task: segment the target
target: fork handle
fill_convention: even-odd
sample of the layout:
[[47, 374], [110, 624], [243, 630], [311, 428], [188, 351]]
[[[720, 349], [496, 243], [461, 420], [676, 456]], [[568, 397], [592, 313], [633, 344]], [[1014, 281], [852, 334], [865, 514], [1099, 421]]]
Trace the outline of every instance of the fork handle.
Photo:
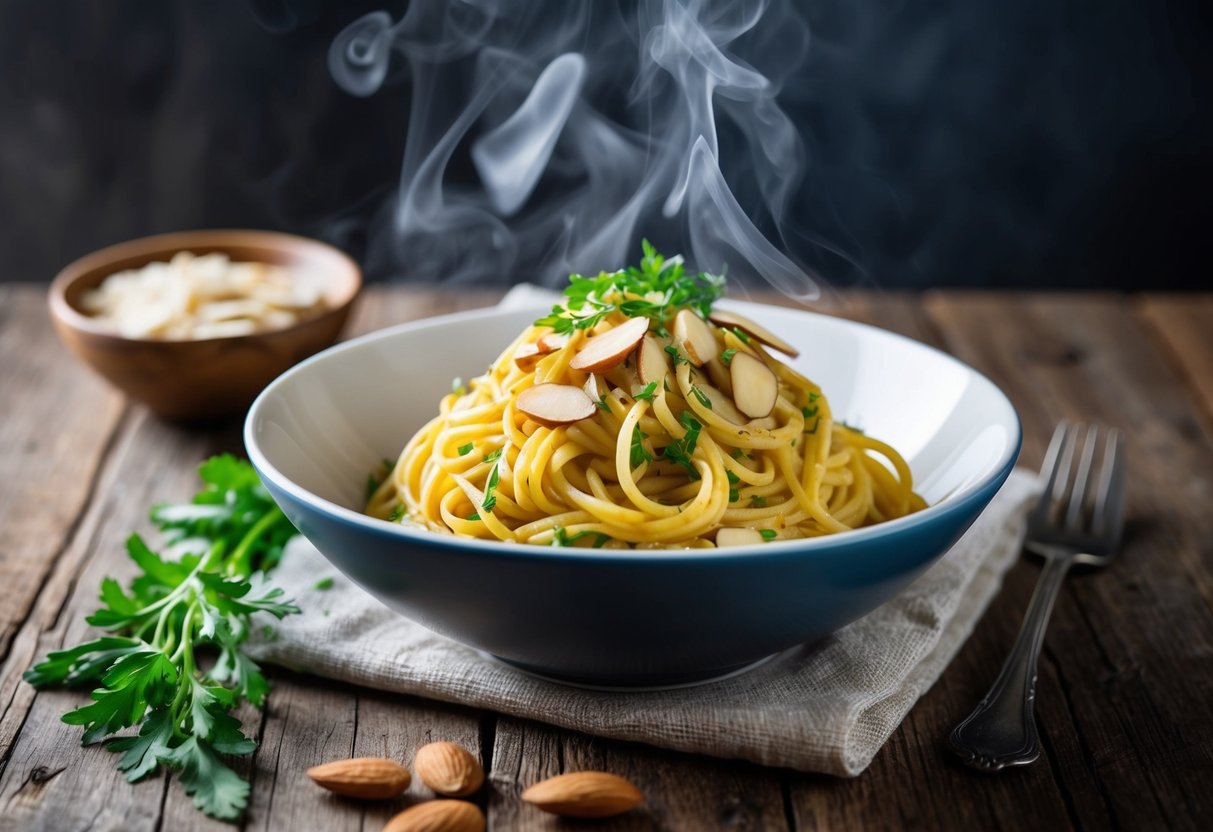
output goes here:
[[1030, 764], [1040, 756], [1040, 746], [1034, 714], [1034, 705], [1038, 660], [1050, 614], [1062, 583], [1074, 560], [1074, 554], [1058, 553], [1048, 558], [1036, 585], [1025, 619], [1013, 647], [992, 687], [970, 715], [955, 727], [949, 738], [950, 746], [971, 767], [991, 773], [1010, 767]]

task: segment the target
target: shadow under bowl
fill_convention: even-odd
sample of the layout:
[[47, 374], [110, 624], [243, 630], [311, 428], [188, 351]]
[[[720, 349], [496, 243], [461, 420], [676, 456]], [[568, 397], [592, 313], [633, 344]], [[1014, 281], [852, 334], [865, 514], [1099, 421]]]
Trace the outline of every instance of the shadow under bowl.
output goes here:
[[726, 304], [788, 339], [802, 354], [792, 365], [822, 385], [836, 416], [895, 446], [907, 458], [928, 508], [907, 518], [825, 537], [714, 550], [622, 551], [542, 547], [460, 538], [391, 524], [362, 514], [366, 478], [384, 457], [395, 458], [409, 437], [433, 416], [453, 377], [479, 374], [542, 310], [486, 310], [432, 319], [387, 329], [335, 347], [293, 368], [269, 386], [251, 408], [244, 427], [247, 451], [268, 489], [296, 527], [341, 571], [385, 605], [443, 635], [542, 675], [589, 685], [624, 686], [666, 685], [718, 676], [795, 645], [814, 641], [868, 613], [901, 591], [945, 552], [981, 512], [1011, 471], [1020, 446], [1020, 422], [1009, 400], [990, 381], [949, 355], [889, 332], [828, 316], [753, 304]]
[[[269, 382], [293, 365], [336, 342], [362, 284], [359, 266], [340, 250], [319, 241], [281, 233], [250, 230], [196, 230], [158, 235], [121, 243], [84, 256], [61, 270], [50, 287], [48, 305], [57, 334], [71, 352], [129, 397], [144, 404], [163, 419], [184, 423], [207, 422], [236, 413], [247, 407]], [[325, 310], [290, 327], [234, 337], [176, 341], [124, 337], [82, 311], [81, 298], [113, 273], [167, 260], [183, 250], [199, 255], [220, 252], [235, 262], [259, 262], [286, 267], [290, 278], [318, 288], [325, 301]]]

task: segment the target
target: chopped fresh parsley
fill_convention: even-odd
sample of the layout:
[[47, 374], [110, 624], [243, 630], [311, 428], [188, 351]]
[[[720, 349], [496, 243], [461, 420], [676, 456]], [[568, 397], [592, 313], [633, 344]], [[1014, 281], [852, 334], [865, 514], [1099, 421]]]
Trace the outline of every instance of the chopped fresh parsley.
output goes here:
[[458, 447], [458, 453], [460, 456], [464, 456], [468, 454], [472, 451], [474, 447], [474, 443], [469, 442], [465, 444]]
[[485, 511], [491, 512], [496, 504], [496, 496], [495, 491], [499, 483], [500, 476], [499, 471], [500, 466], [495, 463], [490, 472], [485, 489], [485, 495], [481, 507]]
[[769, 541], [774, 540], [777, 536], [777, 532], [772, 529], [760, 529], [759, 532], [765, 541]]
[[754, 495], [751, 499], [750, 507], [763, 507], [767, 506], [767, 500], [765, 496], [759, 495]]
[[712, 409], [712, 404], [710, 399], [696, 386], [692, 385], [691, 390], [692, 393], [702, 406], [708, 409]]
[[652, 400], [656, 391], [656, 382], [650, 382], [640, 391], [633, 396], [638, 400]]
[[584, 530], [569, 536], [563, 526], [555, 526], [553, 539], [550, 545], [554, 547], [571, 547], [578, 541], [587, 537], [593, 537], [592, 548], [600, 548], [611, 539], [607, 534], [588, 530]]
[[395, 506], [387, 518], [389, 522], [397, 523], [405, 516], [406, 512], [404, 505], [400, 504]]
[[631, 468], [635, 468], [644, 463], [653, 461], [653, 456], [644, 445], [644, 440], [649, 437], [637, 426], [634, 428], [631, 440], [630, 457]]
[[811, 435], [816, 434], [818, 429], [820, 421], [820, 417], [817, 417], [811, 429], [806, 428], [802, 433]]
[[817, 416], [819, 409], [819, 405], [815, 405], [811, 407], [806, 406], [801, 408], [802, 414], [806, 420]]
[[483, 462], [488, 463], [494, 463], [501, 457], [503, 449], [499, 448], [487, 454], [483, 458]]
[[689, 359], [683, 356], [679, 350], [674, 345], [668, 345], [663, 348], [665, 352], [670, 355], [676, 367], [678, 364], [690, 364]]
[[481, 519], [479, 513], [474, 513], [465, 518], [465, 519], [469, 521], [476, 521]]
[[737, 502], [740, 497], [738, 489], [730, 489], [728, 498], [729, 502]]
[[688, 274], [680, 257], [664, 258], [646, 239], [642, 244], [644, 256], [638, 266], [631, 266], [616, 272], [603, 272], [595, 276], [572, 274], [564, 291], [566, 304], [553, 306], [550, 314], [535, 321], [535, 325], [549, 327], [559, 334], [568, 334], [575, 330], [592, 328], [614, 311], [618, 311], [629, 317], [647, 317], [653, 320], [658, 335], [666, 335], [665, 321], [678, 309], [690, 307], [706, 319], [714, 302], [724, 294], [725, 282], [724, 277], [705, 273]]
[[743, 450], [740, 448], [734, 448], [730, 454], [733, 459], [740, 459], [744, 454]]
[[730, 366], [733, 358], [738, 351], [734, 348], [729, 348], [721, 351], [720, 358], [721, 362], [726, 366]]
[[741, 329], [734, 327], [731, 330], [734, 335], [745, 344], [749, 344], [751, 340], [750, 336]]
[[694, 466], [691, 458], [696, 446], [702, 426], [688, 411], [684, 411], [679, 420], [686, 430], [685, 435], [680, 439], [675, 440], [664, 448], [664, 458], [674, 462], [684, 469], [691, 480], [696, 481], [701, 478], [699, 472]]
[[735, 485], [740, 481], [739, 476], [732, 471], [726, 469], [726, 475], [728, 480], [730, 484]]
[[605, 394], [597, 400], [594, 404], [601, 410], [605, 412], [610, 412], [610, 408], [606, 401]]
[[313, 588], [317, 590], [328, 590], [332, 588], [334, 584], [334, 580], [330, 575], [319, 580], [314, 584]]

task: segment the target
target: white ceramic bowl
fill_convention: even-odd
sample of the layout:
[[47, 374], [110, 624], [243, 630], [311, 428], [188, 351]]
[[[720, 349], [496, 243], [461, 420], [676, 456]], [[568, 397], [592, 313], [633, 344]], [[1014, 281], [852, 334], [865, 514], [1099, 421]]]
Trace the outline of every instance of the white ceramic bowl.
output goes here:
[[381, 601], [432, 629], [540, 673], [594, 683], [666, 683], [723, 673], [798, 643], [815, 639], [869, 612], [908, 584], [952, 544], [986, 505], [1010, 471], [1020, 447], [1020, 423], [1008, 398], [984, 376], [939, 350], [873, 327], [802, 311], [738, 302], [725, 303], [793, 343], [802, 353], [793, 365], [822, 386], [835, 416], [896, 447], [906, 458], [929, 508], [915, 515], [861, 530], [808, 540], [693, 552], [609, 552], [475, 541], [417, 531], [361, 515], [367, 474], [385, 457], [395, 458], [408, 438], [431, 417], [455, 377], [477, 376], [543, 310], [481, 310], [425, 320], [384, 330], [332, 348], [294, 367], [268, 386], [250, 410], [244, 434], [250, 458], [290, 519], [335, 565]]

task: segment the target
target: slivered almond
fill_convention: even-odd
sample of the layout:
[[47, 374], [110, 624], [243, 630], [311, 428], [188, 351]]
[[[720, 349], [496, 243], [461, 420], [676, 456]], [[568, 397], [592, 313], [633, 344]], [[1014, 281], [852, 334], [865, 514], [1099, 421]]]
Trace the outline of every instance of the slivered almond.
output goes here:
[[733, 358], [730, 364], [730, 370], [733, 387], [733, 399], [738, 409], [748, 417], [756, 420], [769, 416], [778, 398], [778, 380], [774, 373], [760, 360], [746, 353], [738, 352]]
[[584, 818], [600, 818], [613, 816], [631, 810], [643, 802], [644, 796], [631, 782], [619, 776], [603, 772], [582, 771], [560, 775], [531, 786], [522, 793], [521, 799], [546, 812], [562, 816]]
[[545, 353], [550, 353], [563, 348], [569, 344], [569, 337], [565, 335], [554, 333], [543, 334], [536, 342], [541, 352]]
[[[726, 395], [713, 386], [697, 381], [693, 385], [694, 389], [699, 391], [710, 403], [710, 410], [724, 419], [736, 425], [745, 425], [749, 418], [743, 414]], [[690, 395], [694, 399], [694, 390]]]
[[761, 325], [743, 316], [728, 310], [718, 310], [714, 309], [708, 317], [711, 321], [721, 327], [738, 329], [762, 343], [794, 358], [799, 356], [799, 351]]
[[694, 366], [701, 366], [715, 355], [717, 347], [716, 340], [707, 324], [692, 311], [688, 309], [682, 309], [675, 316], [673, 334], [680, 347]]
[[604, 333], [588, 340], [569, 364], [572, 369], [596, 373], [603, 373], [623, 362], [639, 345], [643, 337], [648, 330], [649, 321], [646, 317], [632, 318]]
[[540, 359], [566, 346], [568, 342], [568, 337], [554, 333], [547, 333], [534, 342], [521, 344], [514, 352], [513, 359], [516, 365], [525, 371], [533, 370]]
[[670, 372], [670, 361], [664, 350], [664, 346], [658, 338], [651, 334], [646, 334], [642, 340], [639, 350], [637, 364], [640, 381], [645, 385], [655, 382], [660, 386]]
[[758, 544], [765, 543], [764, 539], [759, 531], [751, 528], [738, 528], [726, 527], [718, 530], [716, 536], [716, 546], [721, 547], [726, 547]]
[[602, 401], [602, 395], [599, 390], [596, 374], [591, 373], [587, 377], [582, 389], [592, 401], [597, 402]]
[[367, 757], [335, 761], [310, 768], [306, 772], [309, 778], [325, 789], [344, 796], [365, 799], [388, 799], [402, 794], [408, 787], [412, 778], [407, 769], [390, 759]]
[[485, 819], [481, 810], [474, 804], [459, 800], [434, 800], [415, 805], [394, 816], [384, 828], [382, 832], [482, 832], [485, 828]]
[[571, 424], [594, 415], [596, 407], [594, 402], [581, 388], [569, 385], [550, 383], [544, 383], [523, 390], [517, 397], [516, 401], [518, 409], [539, 422], [550, 426]]
[[442, 741], [427, 744], [418, 749], [414, 757], [413, 766], [418, 778], [435, 793], [450, 797], [465, 797], [476, 792], [484, 782], [484, 772], [478, 760], [462, 746], [452, 742]]
[[525, 343], [518, 346], [515, 350], [513, 356], [514, 363], [521, 369], [525, 371], [533, 370], [541, 357], [542, 357], [538, 343]]

